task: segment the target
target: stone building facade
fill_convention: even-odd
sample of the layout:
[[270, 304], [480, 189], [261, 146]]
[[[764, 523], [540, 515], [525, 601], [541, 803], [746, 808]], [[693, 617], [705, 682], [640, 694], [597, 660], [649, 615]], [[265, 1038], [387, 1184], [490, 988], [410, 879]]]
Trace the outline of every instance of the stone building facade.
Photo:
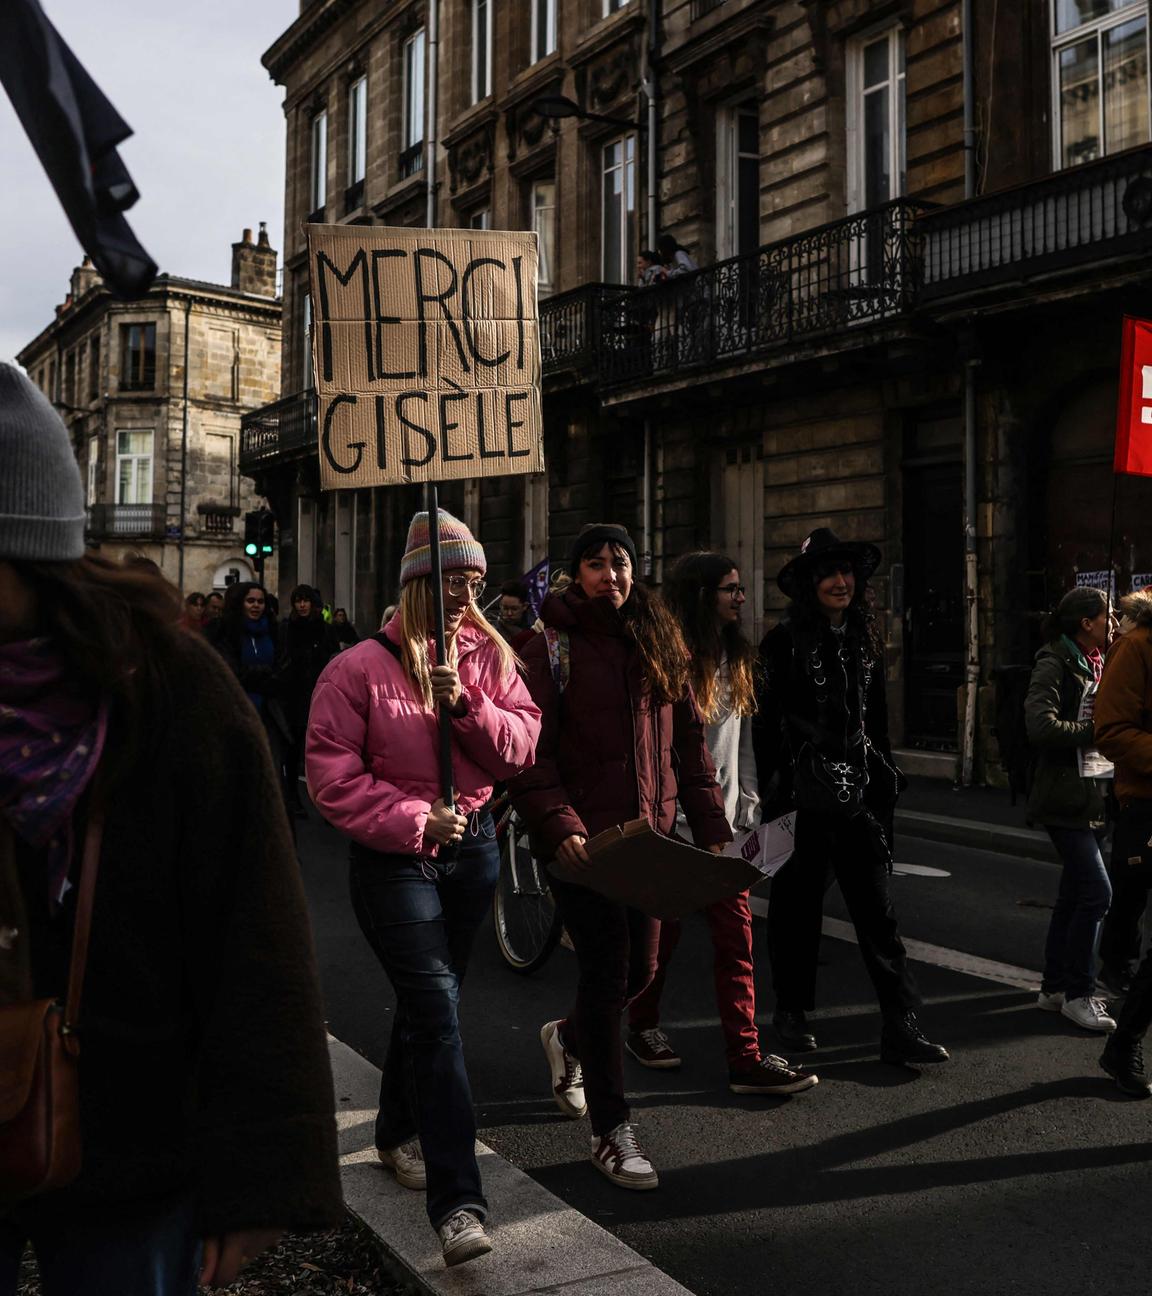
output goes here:
[[[309, 220], [536, 228], [545, 251], [541, 290], [546, 480], [458, 484], [446, 497], [483, 535], [496, 577], [517, 575], [546, 553], [559, 560], [582, 521], [612, 517], [634, 528], [654, 582], [681, 551], [706, 544], [731, 551], [747, 581], [756, 631], [782, 613], [774, 573], [815, 526], [881, 545], [885, 561], [874, 587], [886, 634], [893, 731], [917, 768], [952, 775], [969, 655], [981, 687], [976, 772], [998, 778], [992, 716], [1000, 668], [1029, 662], [1043, 612], [1067, 585], [1111, 568], [1119, 590], [1152, 569], [1146, 483], [1121, 480], [1112, 536], [1110, 465], [1121, 316], [1147, 313], [1152, 216], [1147, 0], [1095, 6], [1032, 0], [1008, 8], [987, 0], [440, 0], [437, 113], [418, 130], [410, 99], [414, 50], [428, 65], [428, 0], [312, 0], [264, 57], [284, 89], [288, 144], [283, 402], [246, 420], [246, 461], [295, 536], [282, 569], [334, 584], [369, 622], [394, 595], [394, 574], [415, 492], [390, 489], [327, 498], [318, 491], [308, 363], [304, 225]], [[635, 254], [670, 233], [701, 268], [652, 288], [635, 287]], [[967, 516], [977, 550], [976, 584], [966, 586]], [[965, 629], [972, 597], [978, 613], [976, 643]]]
[[282, 307], [277, 292], [277, 256], [262, 225], [255, 242], [249, 229], [233, 247], [230, 287], [160, 274], [145, 297], [131, 302], [113, 298], [88, 260], [72, 274], [69, 291], [53, 322], [19, 353], [19, 362], [56, 406], [69, 429], [87, 487], [89, 546], [115, 559], [134, 553], [151, 558], [183, 592], [220, 590], [233, 581], [253, 579], [251, 563], [243, 556], [243, 514], [259, 504], [252, 480], [240, 474], [239, 445], [241, 415], [267, 404], [279, 394]]

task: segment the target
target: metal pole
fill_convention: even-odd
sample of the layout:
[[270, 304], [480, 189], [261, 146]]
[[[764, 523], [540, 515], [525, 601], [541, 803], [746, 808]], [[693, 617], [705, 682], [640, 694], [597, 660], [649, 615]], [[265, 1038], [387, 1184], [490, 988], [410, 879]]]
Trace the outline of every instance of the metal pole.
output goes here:
[[425, 162], [426, 186], [426, 228], [434, 228], [436, 223], [436, 180], [438, 61], [438, 0], [428, 0], [427, 16], [428, 40], [426, 67], [426, 94], [427, 118], [425, 131], [427, 150]]
[[178, 584], [181, 594], [184, 594], [185, 542], [187, 499], [187, 479], [189, 420], [189, 367], [190, 345], [190, 320], [191, 298], [185, 301], [184, 328], [183, 417], [181, 451], [180, 513], [179, 524], [178, 557]]
[[974, 56], [973, 7], [972, 0], [963, 0], [962, 11], [963, 138], [965, 177], [965, 198], [975, 197], [977, 183], [974, 75]]
[[[426, 507], [428, 516], [431, 569], [430, 581], [432, 588], [434, 612], [434, 635], [438, 665], [447, 665], [446, 636], [438, 514], [438, 492], [435, 483], [426, 483]], [[439, 724], [441, 795], [446, 806], [452, 807], [455, 803], [452, 764], [452, 717], [447, 704], [441, 703], [439, 710]]]

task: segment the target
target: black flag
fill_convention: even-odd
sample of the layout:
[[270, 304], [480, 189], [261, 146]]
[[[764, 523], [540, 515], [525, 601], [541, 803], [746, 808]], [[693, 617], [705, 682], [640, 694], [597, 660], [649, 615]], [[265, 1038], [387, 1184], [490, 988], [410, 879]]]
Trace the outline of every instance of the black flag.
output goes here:
[[112, 292], [127, 299], [144, 295], [156, 274], [157, 266], [139, 244], [122, 213], [135, 203], [139, 195], [115, 148], [133, 133], [47, 19], [37, 0], [0, 0], [0, 79], [42, 163], [76, 235]]

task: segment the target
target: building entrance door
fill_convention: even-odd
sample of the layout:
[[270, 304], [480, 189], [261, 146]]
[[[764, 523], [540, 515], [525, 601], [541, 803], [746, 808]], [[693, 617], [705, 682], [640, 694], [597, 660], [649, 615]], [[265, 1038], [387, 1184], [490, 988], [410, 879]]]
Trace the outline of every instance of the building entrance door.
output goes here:
[[905, 709], [905, 745], [928, 750], [956, 751], [958, 730], [957, 691], [963, 683], [964, 639], [963, 560], [963, 479], [961, 425], [958, 417], [921, 422], [910, 433], [904, 468], [904, 609], [903, 620]]

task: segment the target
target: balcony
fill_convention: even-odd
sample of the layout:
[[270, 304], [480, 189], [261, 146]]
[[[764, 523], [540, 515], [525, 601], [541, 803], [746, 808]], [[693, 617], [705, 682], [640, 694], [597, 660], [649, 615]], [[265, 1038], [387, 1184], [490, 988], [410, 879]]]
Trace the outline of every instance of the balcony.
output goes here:
[[166, 506], [162, 504], [98, 504], [89, 507], [87, 532], [91, 538], [99, 540], [163, 540], [166, 530]]
[[601, 384], [617, 384], [740, 360], [806, 339], [906, 316], [915, 303], [920, 271], [915, 223], [922, 207], [900, 200], [648, 288], [594, 285], [548, 299], [540, 307], [543, 371], [550, 376], [563, 369], [594, 369]]
[[315, 390], [311, 388], [242, 416], [239, 466], [241, 473], [248, 475], [287, 456], [316, 450], [317, 442]]
[[1152, 247], [1152, 148], [1146, 146], [1056, 173], [1037, 182], [960, 203], [928, 214], [920, 222], [924, 263], [922, 300], [925, 304], [1014, 288], [1024, 284], [1147, 253]]

